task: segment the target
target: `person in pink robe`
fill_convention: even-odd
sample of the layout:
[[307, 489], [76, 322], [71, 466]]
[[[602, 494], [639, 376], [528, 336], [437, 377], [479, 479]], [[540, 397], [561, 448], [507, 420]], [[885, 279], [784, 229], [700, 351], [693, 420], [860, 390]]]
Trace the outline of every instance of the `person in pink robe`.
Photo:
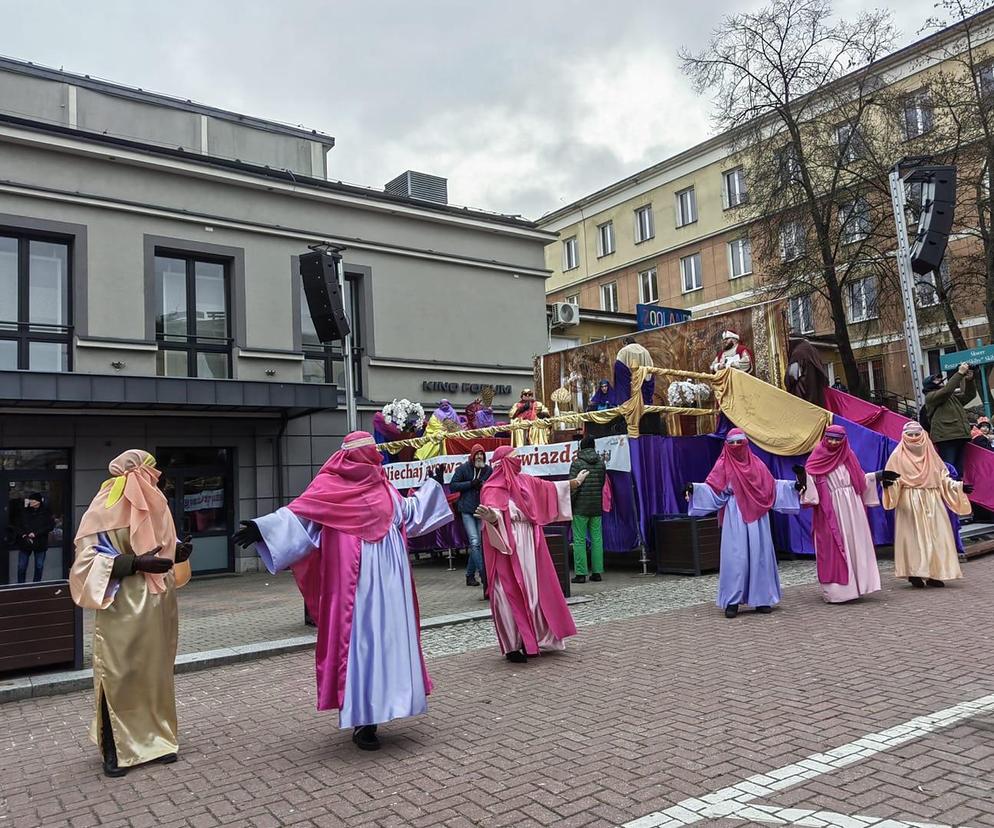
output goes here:
[[584, 470], [572, 481], [548, 482], [521, 473], [521, 462], [510, 446], [502, 446], [495, 451], [492, 462], [494, 472], [481, 489], [481, 504], [476, 514], [484, 523], [483, 544], [491, 610], [500, 649], [509, 661], [521, 663], [543, 651], [563, 650], [565, 638], [576, 634], [576, 628], [562, 592], [542, 529], [549, 523], [572, 520], [570, 492], [587, 478]]
[[454, 519], [438, 479], [430, 479], [411, 496], [403, 499], [386, 478], [373, 436], [365, 432], [352, 432], [300, 496], [276, 512], [244, 523], [234, 541], [244, 547], [253, 543], [271, 574], [291, 568], [310, 616], [318, 623], [318, 637], [315, 651], [318, 710], [338, 709], [341, 728], [353, 728], [353, 740], [361, 750], [378, 749], [377, 724], [426, 712], [431, 685], [421, 648], [418, 603], [408, 559], [407, 538], [434, 531]]
[[795, 471], [803, 472], [806, 477], [806, 485], [801, 498], [802, 505], [814, 508], [813, 531], [818, 579], [826, 602], [839, 604], [882, 589], [866, 507], [879, 505], [876, 483], [877, 472], [864, 473], [848, 442], [845, 428], [832, 424], [826, 430], [823, 439], [811, 454], [804, 468], [796, 467]]

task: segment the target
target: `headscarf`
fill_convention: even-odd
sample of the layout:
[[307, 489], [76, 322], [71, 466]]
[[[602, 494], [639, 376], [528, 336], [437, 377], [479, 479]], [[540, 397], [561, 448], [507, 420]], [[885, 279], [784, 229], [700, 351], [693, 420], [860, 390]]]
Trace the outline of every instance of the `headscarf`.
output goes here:
[[721, 453], [705, 482], [719, 495], [730, 488], [746, 524], [753, 523], [771, 510], [776, 498], [776, 484], [770, 471], [750, 450], [744, 434], [739, 428], [729, 430]]
[[475, 463], [476, 455], [480, 453], [484, 454], [484, 459], [486, 459], [486, 454], [485, 450], [482, 445], [476, 443], [472, 445], [471, 450], [469, 455], [469, 459], [471, 464]]
[[[850, 483], [861, 498], [866, 488], [866, 478], [849, 444], [845, 429], [838, 425], [831, 425], [826, 430], [821, 442], [810, 455], [805, 467], [808, 475], [813, 477], [820, 503], [814, 507], [813, 522], [813, 532], [819, 553], [816, 558], [818, 576], [821, 583], [848, 584], [848, 571], [842, 534], [834, 508], [831, 491], [826, 478], [833, 471], [844, 464], [849, 472]], [[828, 444], [828, 437], [840, 438], [841, 442], [833, 447]]]
[[824, 376], [827, 383], [827, 372], [820, 355], [815, 347], [806, 339], [802, 337], [789, 337], [788, 342], [788, 353], [789, 361], [799, 363], [814, 370]]
[[[602, 410], [615, 407], [617, 404], [615, 397], [614, 392], [608, 379], [602, 379], [598, 384], [597, 389], [590, 399], [590, 407], [596, 410]], [[607, 386], [607, 391], [602, 390], [604, 386]]]
[[519, 403], [526, 403], [524, 398], [526, 394], [531, 395], [531, 398], [528, 402], [532, 403], [526, 410], [522, 409], [514, 415], [514, 419], [527, 420], [529, 421], [538, 419], [538, 401], [534, 394], [533, 389], [526, 388], [521, 390], [521, 395], [519, 399]]
[[379, 541], [386, 535], [392, 523], [394, 512], [394, 492], [382, 466], [382, 458], [371, 435], [363, 431], [355, 431], [346, 436], [340, 449], [331, 456], [302, 494], [289, 504], [289, 509], [296, 515], [368, 542]]
[[948, 471], [929, 438], [920, 424], [912, 421], [905, 424], [900, 441], [892, 453], [886, 464], [886, 469], [900, 475], [902, 485], [914, 488], [938, 488], [944, 478], [950, 476]]
[[456, 411], [448, 399], [442, 399], [433, 414], [438, 420], [443, 421], [450, 420], [458, 424], [459, 422], [459, 417]]
[[[157, 485], [161, 472], [155, 468], [155, 457], [143, 450], [133, 449], [124, 452], [112, 461], [108, 468], [112, 477], [103, 483], [81, 520], [75, 538], [77, 542], [82, 538], [117, 529], [129, 529], [129, 542], [135, 554], [143, 554], [162, 546], [157, 556], [174, 560], [177, 541], [175, 526], [167, 499]], [[165, 574], [143, 573], [150, 593], [161, 593], [165, 591]]]
[[554, 486], [544, 485], [542, 481], [521, 472], [521, 461], [511, 446], [499, 446], [492, 456], [493, 472], [481, 489], [481, 505], [506, 511], [509, 500], [513, 500], [518, 510], [533, 524], [542, 525], [546, 515], [557, 514], [557, 492]]

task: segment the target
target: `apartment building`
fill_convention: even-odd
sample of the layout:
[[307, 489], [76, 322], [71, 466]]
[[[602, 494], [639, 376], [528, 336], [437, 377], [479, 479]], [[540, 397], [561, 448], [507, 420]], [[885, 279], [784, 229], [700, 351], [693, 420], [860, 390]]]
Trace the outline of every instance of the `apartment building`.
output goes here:
[[[0, 550], [5, 551], [27, 492], [42, 492], [57, 519], [45, 575], [60, 578], [69, 566], [74, 523], [107, 475], [107, 462], [126, 448], [142, 447], [156, 454], [180, 532], [194, 535], [196, 573], [257, 569], [255, 554], [234, 549], [229, 538], [238, 520], [269, 512], [300, 492], [345, 434], [341, 379], [346, 358], [354, 363], [362, 426], [385, 403], [403, 396], [435, 408], [443, 392], [458, 406], [472, 401], [483, 383], [503, 389], [495, 404], [509, 406], [522, 385], [531, 384], [533, 356], [547, 350], [544, 247], [555, 238], [528, 221], [333, 181], [328, 176], [329, 135], [17, 61], [0, 60]], [[322, 241], [345, 247], [346, 305], [354, 333], [353, 353], [318, 342], [306, 311], [296, 257]], [[16, 554], [0, 570], [0, 583], [14, 579]]]
[[[641, 303], [689, 310], [695, 318], [762, 301], [763, 267], [753, 258], [748, 173], [738, 158], [730, 136], [721, 134], [541, 217], [539, 226], [559, 235], [546, 249], [546, 266], [553, 273], [547, 284], [549, 303], [571, 302], [591, 311], [633, 313]], [[866, 388], [910, 396], [906, 351], [898, 314], [880, 312], [888, 299], [895, 308], [894, 297], [881, 297], [873, 279], [847, 286], [847, 320]], [[927, 92], [928, 76], [947, 59], [953, 35], [948, 29], [925, 38], [878, 61], [873, 68], [891, 89], [904, 95], [906, 138], [914, 139], [931, 128], [933, 117]], [[790, 298], [790, 325], [819, 343], [833, 378], [842, 373], [828, 308], [815, 293]], [[926, 285], [917, 291], [924, 363], [937, 371], [940, 353], [955, 350], [935, 295]], [[988, 331], [980, 297], [966, 297], [954, 308], [964, 334], [971, 345]], [[994, 42], [994, 11], [989, 10], [976, 17], [975, 47]], [[967, 239], [952, 239], [940, 279], [956, 272], [957, 258], [972, 242]], [[791, 239], [783, 240], [783, 256], [790, 256]], [[994, 88], [994, 69], [988, 79]]]

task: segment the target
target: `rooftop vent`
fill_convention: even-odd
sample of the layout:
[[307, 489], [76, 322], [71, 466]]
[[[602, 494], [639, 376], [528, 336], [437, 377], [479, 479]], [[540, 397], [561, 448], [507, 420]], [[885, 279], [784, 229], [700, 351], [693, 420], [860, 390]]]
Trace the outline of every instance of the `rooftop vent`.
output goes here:
[[399, 195], [440, 204], [447, 204], [447, 179], [440, 177], [414, 171], [407, 171], [386, 184], [384, 188], [387, 193]]

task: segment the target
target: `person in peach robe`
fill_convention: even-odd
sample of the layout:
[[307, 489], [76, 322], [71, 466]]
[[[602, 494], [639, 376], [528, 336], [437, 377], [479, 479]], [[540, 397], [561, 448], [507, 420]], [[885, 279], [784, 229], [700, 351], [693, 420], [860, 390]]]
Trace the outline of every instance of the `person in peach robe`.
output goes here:
[[825, 601], [831, 603], [847, 602], [881, 589], [879, 572], [866, 507], [879, 505], [876, 484], [876, 472], [864, 473], [849, 444], [845, 429], [837, 424], [826, 429], [823, 439], [811, 454], [803, 470], [807, 483], [801, 498], [801, 505], [814, 508], [813, 530], [818, 578]]
[[904, 426], [901, 440], [889, 458], [886, 467], [893, 479], [883, 481], [883, 508], [895, 511], [895, 573], [898, 578], [906, 578], [915, 588], [943, 587], [945, 581], [963, 578], [947, 509], [961, 515], [970, 515], [971, 506], [967, 496], [974, 489], [971, 485], [953, 480], [931, 441], [920, 424], [912, 421]]

